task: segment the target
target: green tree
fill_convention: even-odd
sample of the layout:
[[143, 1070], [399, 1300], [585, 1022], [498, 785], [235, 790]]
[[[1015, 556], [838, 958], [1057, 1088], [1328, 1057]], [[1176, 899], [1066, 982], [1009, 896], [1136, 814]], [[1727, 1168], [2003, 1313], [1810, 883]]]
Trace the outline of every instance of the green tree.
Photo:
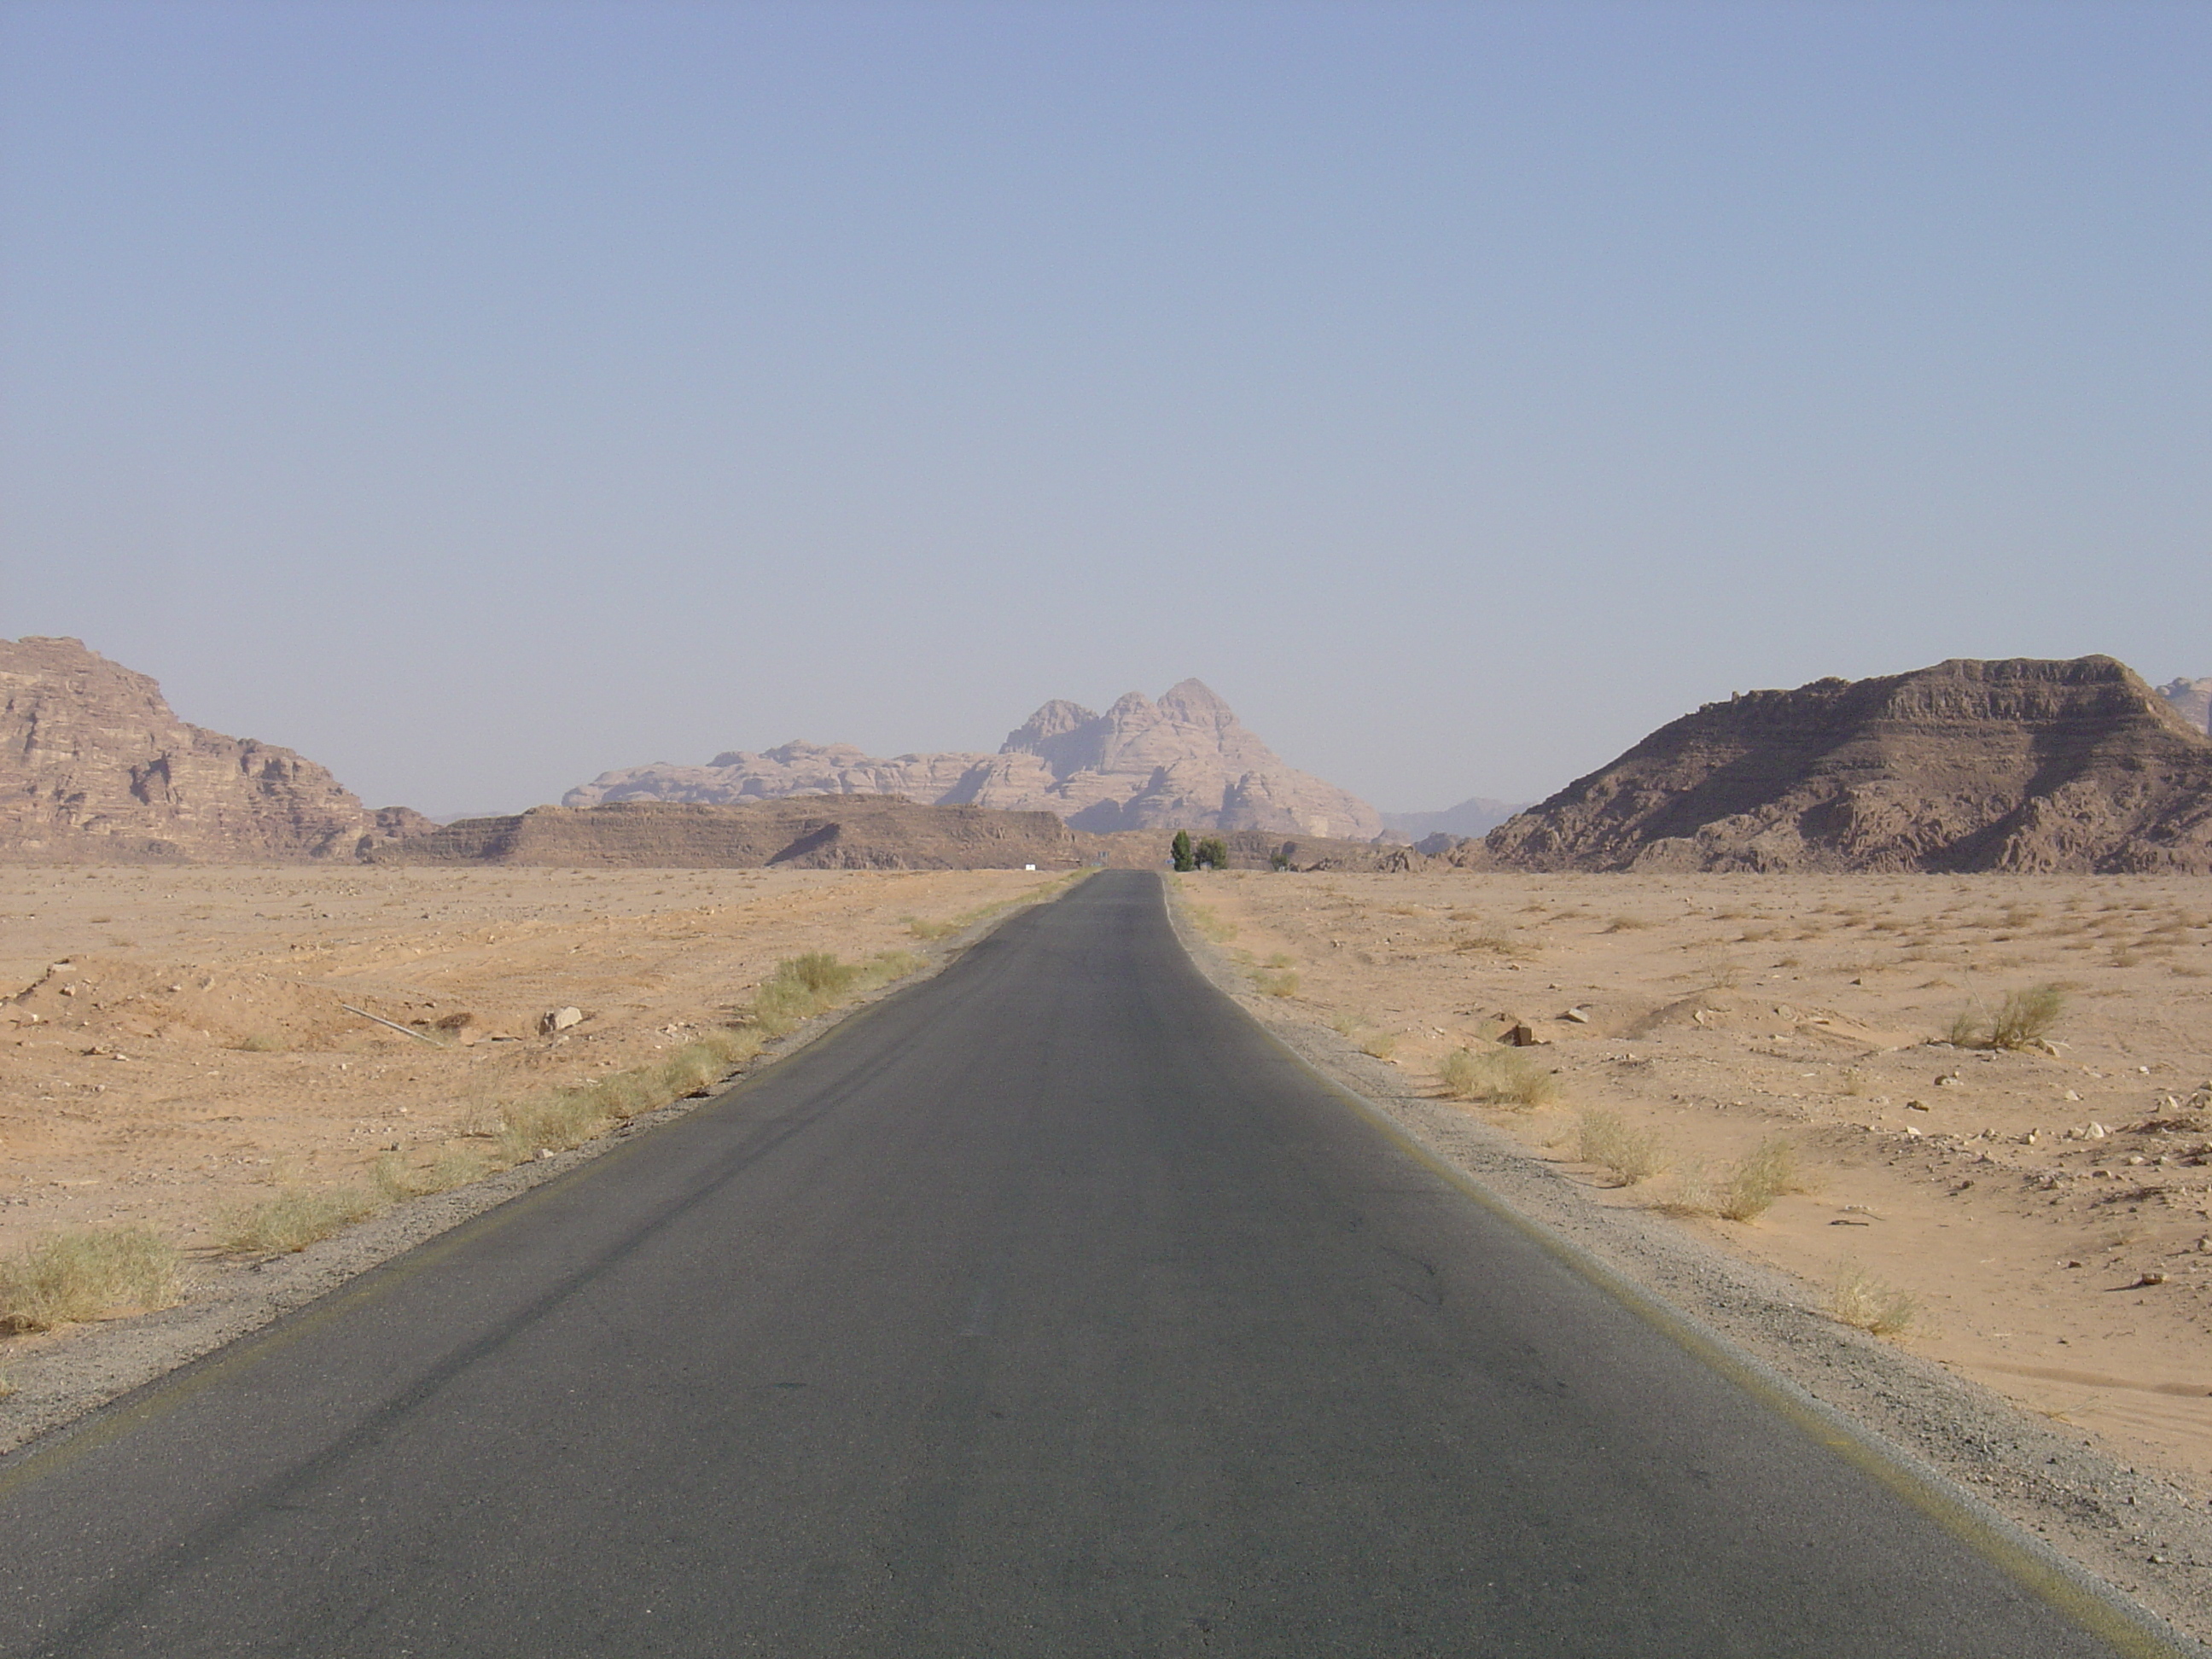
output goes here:
[[1173, 869], [1177, 872], [1188, 872], [1196, 867], [1192, 840], [1188, 831], [1179, 830], [1176, 834], [1171, 843], [1171, 856]]
[[1229, 855], [1225, 842], [1218, 838], [1208, 837], [1199, 842], [1194, 850], [1194, 861], [1200, 866], [1218, 871], [1226, 870], [1229, 865]]

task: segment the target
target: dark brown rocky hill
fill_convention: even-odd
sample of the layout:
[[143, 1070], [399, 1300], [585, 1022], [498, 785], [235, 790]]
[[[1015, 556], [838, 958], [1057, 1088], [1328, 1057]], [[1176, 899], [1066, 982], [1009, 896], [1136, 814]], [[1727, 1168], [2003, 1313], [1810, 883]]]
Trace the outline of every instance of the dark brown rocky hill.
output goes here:
[[288, 749], [223, 735], [178, 720], [155, 681], [98, 655], [76, 639], [34, 637], [0, 641], [0, 858], [16, 862], [258, 861], [352, 857], [364, 838], [384, 839], [429, 828], [429, 821], [403, 807], [369, 811], [326, 770]]
[[1744, 693], [1662, 726], [1617, 760], [1450, 855], [1455, 861], [1542, 870], [1827, 870], [2212, 872], [2212, 738], [2190, 726], [2156, 692], [2118, 660], [2097, 655], [2068, 661], [1957, 659], [1912, 672], [1855, 682], [1828, 678], [1791, 690]]

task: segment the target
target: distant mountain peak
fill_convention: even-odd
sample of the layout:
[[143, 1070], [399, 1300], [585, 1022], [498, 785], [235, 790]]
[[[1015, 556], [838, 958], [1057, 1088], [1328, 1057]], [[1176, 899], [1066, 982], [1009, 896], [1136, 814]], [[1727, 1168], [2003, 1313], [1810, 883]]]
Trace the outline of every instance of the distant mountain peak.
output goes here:
[[568, 793], [563, 804], [579, 807], [627, 799], [714, 802], [775, 798], [796, 793], [903, 794], [918, 802], [1054, 811], [1075, 828], [1095, 830], [1158, 827], [1224, 830], [1249, 829], [1366, 841], [1382, 832], [1381, 815], [1350, 793], [1290, 767], [1240, 721], [1222, 698], [1194, 678], [1174, 685], [1156, 702], [1133, 690], [1100, 714], [1068, 700], [1048, 700], [1010, 733], [997, 755], [951, 751], [876, 759], [847, 744], [793, 744], [759, 755], [731, 750], [702, 769], [656, 764], [610, 772]]

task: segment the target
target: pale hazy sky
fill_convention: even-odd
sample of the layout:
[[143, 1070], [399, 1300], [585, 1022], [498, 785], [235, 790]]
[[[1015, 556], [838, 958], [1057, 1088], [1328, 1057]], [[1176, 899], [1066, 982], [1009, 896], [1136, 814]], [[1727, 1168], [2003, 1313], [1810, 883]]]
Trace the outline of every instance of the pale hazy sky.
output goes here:
[[607, 768], [808, 738], [872, 749], [988, 748], [1048, 696], [1091, 703], [1200, 676], [1288, 758], [1395, 811], [1546, 793], [1695, 704], [1741, 690], [1978, 656], [2115, 653], [2154, 678], [2211, 673], [2212, 6], [2190, 3], [7, 3], [0, 18], [0, 635], [70, 634], [159, 678], [185, 719], [299, 748], [372, 799], [447, 811], [530, 805]]

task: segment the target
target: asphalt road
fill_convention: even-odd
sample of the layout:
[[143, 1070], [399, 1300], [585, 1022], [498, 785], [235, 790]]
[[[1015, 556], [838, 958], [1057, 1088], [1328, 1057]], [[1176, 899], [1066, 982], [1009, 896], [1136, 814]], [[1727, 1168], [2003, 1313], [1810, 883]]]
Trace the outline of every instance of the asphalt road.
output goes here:
[[1858, 1468], [1826, 1449], [1394, 1146], [1199, 977], [1167, 927], [1156, 877], [1105, 873], [714, 1103], [486, 1215], [0, 1471], [0, 1651], [10, 1655], [619, 1656], [1373, 1655], [1995, 1656], [2107, 1655], [2114, 1651]]

